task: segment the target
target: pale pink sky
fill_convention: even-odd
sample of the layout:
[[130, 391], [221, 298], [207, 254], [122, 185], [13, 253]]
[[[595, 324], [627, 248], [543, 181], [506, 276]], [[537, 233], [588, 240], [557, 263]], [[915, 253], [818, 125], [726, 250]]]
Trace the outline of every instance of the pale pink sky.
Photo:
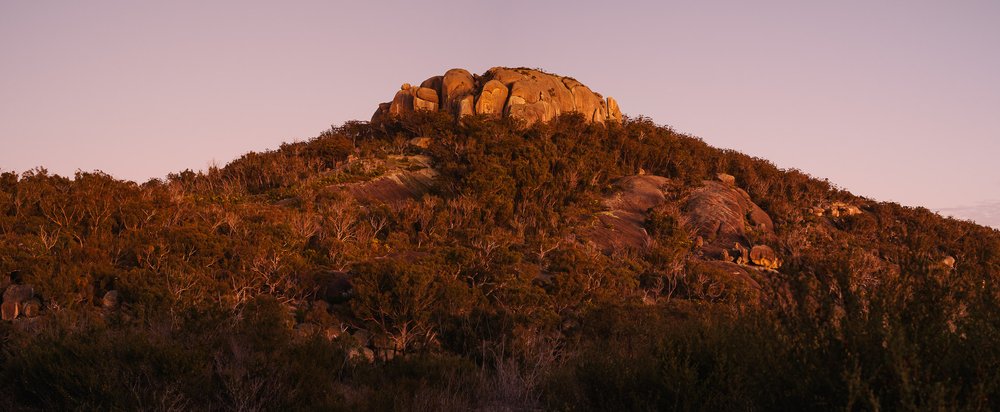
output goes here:
[[0, 2], [0, 169], [22, 171], [40, 165], [60, 174], [99, 169], [118, 177], [142, 181], [186, 168], [203, 169], [213, 160], [223, 164], [247, 151], [274, 148], [284, 141], [308, 139], [330, 125], [353, 119], [368, 119], [377, 103], [388, 100], [402, 82], [417, 82], [456, 66], [480, 73], [493, 66], [529, 66], [575, 77], [603, 94], [614, 96], [628, 115], [644, 115], [713, 144], [769, 159], [781, 167], [795, 167], [867, 197], [935, 208], [976, 206], [977, 213], [948, 209], [951, 214], [973, 216], [1000, 209], [1000, 4], [994, 1], [752, 1], [629, 2], [623, 1], [388, 2], [384, 1], [180, 1], [160, 2], [110, 1], [9, 1]]

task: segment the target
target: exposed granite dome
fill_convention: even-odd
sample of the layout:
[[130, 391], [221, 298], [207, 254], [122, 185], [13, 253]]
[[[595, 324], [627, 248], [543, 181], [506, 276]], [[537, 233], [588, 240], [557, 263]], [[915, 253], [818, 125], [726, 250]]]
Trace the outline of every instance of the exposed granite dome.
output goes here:
[[380, 104], [372, 119], [374, 124], [389, 116], [398, 115], [419, 110], [442, 110], [459, 117], [472, 114], [505, 115], [523, 120], [528, 124], [548, 121], [564, 113], [581, 112], [587, 121], [602, 123], [606, 121], [621, 122], [622, 114], [616, 101], [612, 97], [605, 98], [573, 78], [560, 76], [533, 69], [495, 67], [480, 75], [474, 75], [463, 69], [450, 69], [442, 76], [433, 76], [415, 87], [405, 82], [390, 102]]

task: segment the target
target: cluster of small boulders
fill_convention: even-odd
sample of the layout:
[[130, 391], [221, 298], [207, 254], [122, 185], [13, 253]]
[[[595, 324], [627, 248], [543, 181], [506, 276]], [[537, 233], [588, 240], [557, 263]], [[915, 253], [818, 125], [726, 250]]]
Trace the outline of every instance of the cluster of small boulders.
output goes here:
[[843, 202], [833, 202], [825, 206], [817, 206], [810, 209], [810, 213], [818, 217], [828, 216], [832, 217], [851, 216], [857, 215], [862, 213], [862, 210], [857, 206]]
[[750, 250], [739, 243], [735, 243], [734, 248], [723, 252], [722, 260], [727, 261], [734, 262], [741, 265], [752, 265], [761, 267], [766, 269], [777, 270], [782, 264], [781, 260], [773, 249], [766, 245], [754, 245]]
[[[0, 289], [4, 290], [0, 307], [3, 321], [13, 321], [19, 319], [25, 319], [36, 318], [41, 314], [44, 307], [40, 296], [37, 295], [33, 286], [29, 284], [14, 284], [8, 276], [0, 282]], [[108, 311], [118, 307], [120, 303], [119, 293], [115, 289], [105, 293], [101, 300], [101, 307]]]
[[19, 317], [30, 318], [36, 317], [40, 314], [42, 307], [40, 300], [35, 296], [34, 289], [31, 285], [27, 285], [9, 284], [9, 280], [3, 283], [8, 283], [4, 289], [2, 306], [0, 304], [0, 310], [3, 321], [11, 321]]

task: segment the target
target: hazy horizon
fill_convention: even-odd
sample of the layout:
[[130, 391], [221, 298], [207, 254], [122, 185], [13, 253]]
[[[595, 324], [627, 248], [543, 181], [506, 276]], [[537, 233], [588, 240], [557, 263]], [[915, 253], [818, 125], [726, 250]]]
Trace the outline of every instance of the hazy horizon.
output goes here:
[[532, 3], [512, 0], [500, 8], [478, 3], [439, 1], [432, 4], [300, 2], [280, 5], [255, 2], [178, 2], [145, 6], [116, 0], [82, 3], [0, 3], [0, 88], [6, 97], [0, 104], [0, 170], [22, 172], [38, 165], [65, 176], [79, 170], [101, 170], [119, 178], [142, 181], [186, 169], [204, 169], [214, 161], [222, 165], [247, 152], [277, 148], [282, 142], [308, 139], [333, 124], [368, 119], [378, 103], [389, 100], [401, 83], [419, 81], [458, 66], [480, 74], [492, 66], [527, 66], [575, 77], [600, 93], [617, 98], [627, 116], [644, 115], [717, 146], [768, 159], [783, 168], [796, 168], [865, 197], [938, 210], [942, 213], [1000, 228], [1000, 174], [994, 166], [1000, 149], [1000, 48], [999, 5], [991, 2], [871, 4], [859, 2], [807, 5], [795, 2], [667, 4], [572, 2]]

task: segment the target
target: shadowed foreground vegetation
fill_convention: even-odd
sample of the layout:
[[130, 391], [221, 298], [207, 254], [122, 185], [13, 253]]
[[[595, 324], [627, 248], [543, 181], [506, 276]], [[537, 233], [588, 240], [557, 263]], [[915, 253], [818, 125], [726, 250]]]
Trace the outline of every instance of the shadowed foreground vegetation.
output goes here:
[[[1000, 410], [1000, 232], [917, 209], [859, 198], [795, 170], [782, 170], [766, 161], [714, 147], [641, 118], [605, 126], [589, 124], [574, 115], [525, 128], [511, 120], [418, 113], [374, 128], [365, 123], [347, 123], [306, 142], [286, 144], [274, 152], [250, 153], [224, 167], [201, 173], [187, 171], [137, 185], [96, 172], [62, 178], [40, 169], [0, 175], [0, 272], [6, 285], [32, 285], [41, 312], [0, 323], [0, 409], [9, 410]], [[678, 199], [718, 173], [728, 173], [774, 221], [774, 232], [746, 234], [772, 246], [785, 263], [776, 271], [763, 271], [753, 287], [736, 285], [728, 272], [710, 264], [675, 206], [654, 210], [645, 225], [653, 241], [603, 254], [579, 233], [601, 209], [601, 200], [618, 178], [641, 173], [667, 177], [678, 186]], [[351, 188], [385, 174], [386, 160], [417, 154], [428, 155], [437, 174], [429, 192], [396, 202], [360, 201]], [[833, 202], [857, 204], [864, 213], [835, 217], [815, 216], [809, 208]], [[426, 149], [408, 144], [415, 137], [431, 137]]]

